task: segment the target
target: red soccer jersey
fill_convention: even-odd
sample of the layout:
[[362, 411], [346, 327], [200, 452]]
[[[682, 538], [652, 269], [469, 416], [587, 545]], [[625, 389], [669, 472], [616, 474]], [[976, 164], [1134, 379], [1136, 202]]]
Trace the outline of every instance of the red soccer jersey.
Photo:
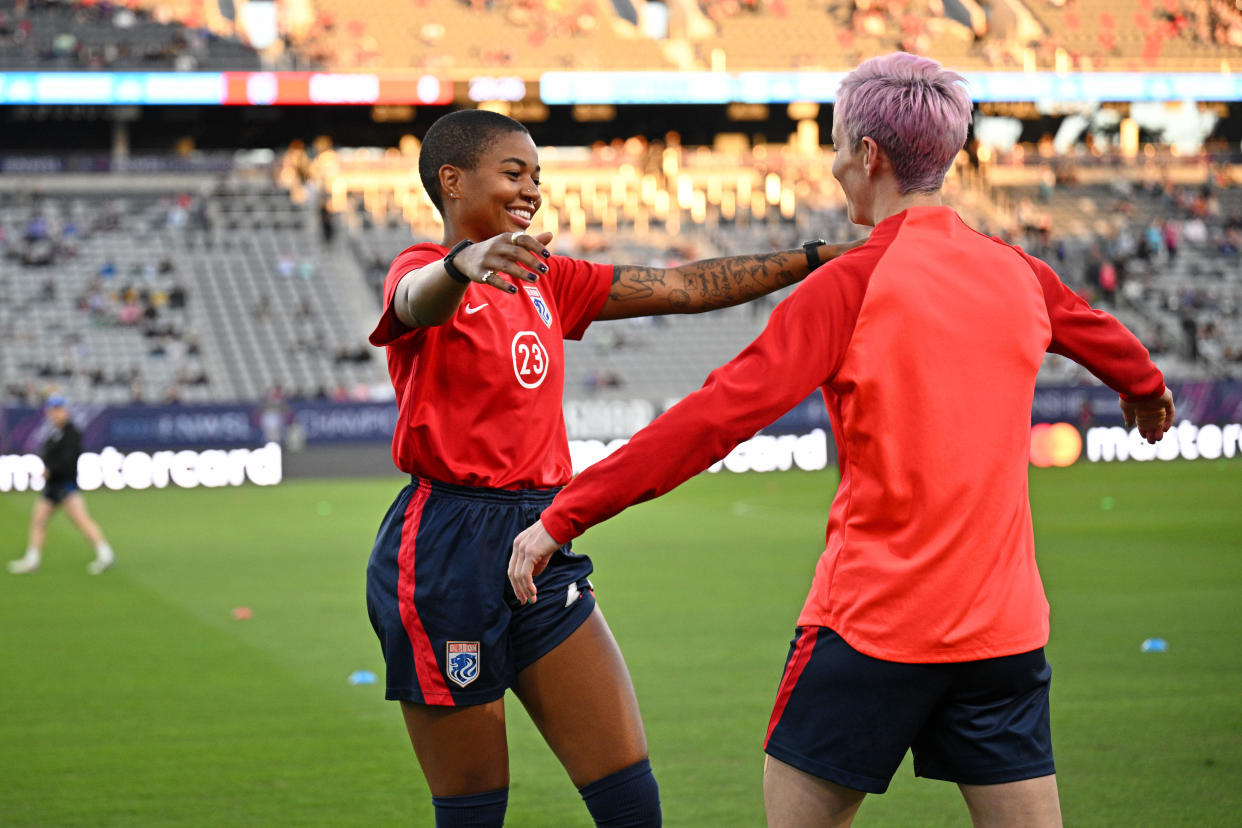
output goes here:
[[512, 295], [472, 282], [453, 318], [443, 325], [408, 330], [397, 318], [391, 304], [399, 281], [406, 274], [444, 257], [448, 248], [427, 242], [406, 249], [393, 261], [385, 281], [383, 314], [369, 341], [375, 346], [386, 346], [388, 366], [400, 411], [393, 439], [393, 462], [405, 473], [450, 483], [493, 488], [540, 488], [564, 485], [572, 471], [561, 401], [564, 381], [563, 339], [580, 339], [607, 299], [613, 267], [553, 255], [547, 262], [549, 270], [536, 283], [518, 282], [518, 292]]
[[1036, 564], [1027, 486], [1031, 405], [1037, 373], [1046, 350], [1074, 358], [1119, 392], [1140, 398], [1163, 393], [1163, 379], [1140, 342], [1113, 317], [1092, 309], [1064, 285], [1047, 265], [1004, 243], [972, 231], [949, 207], [911, 208], [876, 225], [867, 243], [815, 271], [778, 306], [764, 332], [733, 361], [711, 373], [705, 385], [636, 435], [627, 446], [581, 473], [542, 515], [546, 530], [563, 543], [633, 503], [658, 496], [714, 462], [820, 387], [825, 397], [839, 454], [841, 480], [829, 514], [825, 547], [798, 624], [831, 627], [856, 649], [877, 658], [905, 662], [955, 662], [1002, 656], [1036, 649], [1048, 641], [1048, 609]]

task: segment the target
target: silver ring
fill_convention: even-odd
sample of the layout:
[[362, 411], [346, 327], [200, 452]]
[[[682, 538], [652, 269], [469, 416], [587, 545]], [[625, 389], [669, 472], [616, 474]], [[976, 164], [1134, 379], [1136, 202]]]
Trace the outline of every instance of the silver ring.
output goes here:
[[491, 277], [495, 275], [495, 271], [491, 269], [487, 269], [479, 280], [481, 283], [488, 284]]
[[510, 234], [509, 240], [511, 244], [516, 244], [516, 241], [519, 236], [522, 235], [520, 232], [515, 231]]

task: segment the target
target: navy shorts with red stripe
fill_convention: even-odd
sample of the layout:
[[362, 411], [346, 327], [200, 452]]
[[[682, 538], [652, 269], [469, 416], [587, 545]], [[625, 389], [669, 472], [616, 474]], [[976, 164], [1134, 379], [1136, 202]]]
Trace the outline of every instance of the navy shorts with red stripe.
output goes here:
[[506, 575], [514, 537], [536, 520], [553, 499], [558, 489], [504, 490], [460, 486], [416, 478], [399, 493], [380, 526], [367, 570], [367, 608], [386, 661], [386, 698], [442, 706], [486, 704], [502, 697], [521, 671], [562, 642], [588, 618], [596, 604], [588, 577], [593, 567], [590, 558], [572, 553], [568, 544], [554, 554], [547, 567], [535, 580], [541, 600], [524, 607], [517, 602]]
[[855, 790], [883, 794], [908, 750], [913, 750], [915, 775], [973, 785], [999, 784], [1054, 774], [1049, 715], [1050, 670], [1042, 649], [1004, 657], [965, 662], [912, 664], [878, 660], [855, 650], [830, 628], [801, 626], [793, 640], [769, 726], [764, 752], [807, 773]]

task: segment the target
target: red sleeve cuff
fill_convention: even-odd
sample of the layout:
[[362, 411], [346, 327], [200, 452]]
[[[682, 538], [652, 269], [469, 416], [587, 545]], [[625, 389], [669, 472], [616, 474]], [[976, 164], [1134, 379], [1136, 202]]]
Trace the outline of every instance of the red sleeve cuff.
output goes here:
[[576, 535], [572, 532], [569, 521], [560, 514], [554, 501], [542, 514], [540, 519], [543, 524], [545, 530], [558, 544], [562, 545], [574, 539]]
[[369, 343], [377, 347], [383, 347], [392, 343], [414, 330], [404, 325], [397, 316], [391, 299], [386, 305], [379, 321], [368, 337]]
[[1128, 394], [1124, 393], [1120, 394], [1121, 399], [1127, 402], [1136, 402], [1145, 401], [1157, 398], [1163, 395], [1168, 388], [1162, 381], [1158, 391], [1148, 394]]

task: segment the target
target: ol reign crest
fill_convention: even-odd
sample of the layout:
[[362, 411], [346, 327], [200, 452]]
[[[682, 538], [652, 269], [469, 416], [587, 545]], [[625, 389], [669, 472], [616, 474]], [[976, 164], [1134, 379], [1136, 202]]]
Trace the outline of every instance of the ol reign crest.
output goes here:
[[446, 673], [449, 679], [459, 686], [464, 687], [471, 683], [478, 677], [480, 668], [480, 642], [447, 641], [446, 646]]
[[523, 285], [533, 304], [540, 317], [549, 329], [552, 323], [552, 319], [550, 311], [538, 288], [532, 285]]

